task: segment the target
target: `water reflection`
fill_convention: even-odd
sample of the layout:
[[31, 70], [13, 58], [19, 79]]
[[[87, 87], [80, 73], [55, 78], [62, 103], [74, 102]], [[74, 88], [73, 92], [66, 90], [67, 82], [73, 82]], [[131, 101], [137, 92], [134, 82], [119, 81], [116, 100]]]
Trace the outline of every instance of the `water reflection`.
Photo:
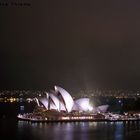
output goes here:
[[25, 139], [31, 138], [29, 139], [44, 140], [48, 139], [55, 140], [79, 140], [94, 140], [123, 140], [127, 138], [127, 136], [131, 134], [137, 130], [138, 132], [139, 128], [139, 123], [128, 123], [118, 122], [114, 123], [108, 122], [83, 122], [63, 123], [32, 123], [19, 121], [18, 124], [18, 138], [23, 139], [27, 138]]

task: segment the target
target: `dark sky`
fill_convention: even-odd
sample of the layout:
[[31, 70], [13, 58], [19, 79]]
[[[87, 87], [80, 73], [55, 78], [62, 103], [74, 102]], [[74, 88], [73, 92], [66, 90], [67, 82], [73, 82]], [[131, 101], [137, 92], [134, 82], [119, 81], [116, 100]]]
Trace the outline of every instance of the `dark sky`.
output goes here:
[[135, 89], [140, 88], [140, 4], [139, 0], [85, 0], [29, 0], [25, 0], [31, 3], [31, 7], [23, 6], [0, 6], [0, 89], [46, 89], [54, 85], [59, 85], [71, 91], [76, 91], [80, 89], [109, 88], [114, 88]]

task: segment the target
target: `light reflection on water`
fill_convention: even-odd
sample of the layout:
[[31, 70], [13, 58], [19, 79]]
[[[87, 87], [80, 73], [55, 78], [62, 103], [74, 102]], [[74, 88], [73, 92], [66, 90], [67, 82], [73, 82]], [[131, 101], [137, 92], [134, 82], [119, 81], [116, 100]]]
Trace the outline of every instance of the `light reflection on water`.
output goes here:
[[34, 139], [34, 138], [37, 140], [49, 140], [47, 139], [56, 140], [100, 140], [123, 140], [127, 138], [125, 137], [129, 135], [133, 132], [137, 130], [138, 132], [139, 128], [139, 124], [131, 123], [127, 124], [122, 122], [110, 123], [112, 122], [81, 122], [61, 123], [32, 123], [19, 121], [18, 124], [18, 136], [21, 140], [23, 138], [29, 139], [27, 138]]

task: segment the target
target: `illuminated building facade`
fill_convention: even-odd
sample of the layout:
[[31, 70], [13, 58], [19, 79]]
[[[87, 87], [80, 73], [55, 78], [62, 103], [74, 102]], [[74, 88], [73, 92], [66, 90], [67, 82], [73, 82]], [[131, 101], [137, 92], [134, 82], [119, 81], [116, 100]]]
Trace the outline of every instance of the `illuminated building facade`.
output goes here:
[[107, 110], [109, 106], [108, 105], [104, 105], [96, 107], [93, 107], [90, 103], [90, 99], [88, 98], [81, 98], [74, 101], [71, 95], [64, 89], [58, 86], [55, 86], [54, 89], [56, 89], [52, 92], [50, 93], [47, 93], [47, 96], [43, 98], [39, 98], [37, 102], [38, 106], [42, 106], [41, 105], [47, 110], [57, 110], [59, 112], [63, 111], [66, 112], [79, 111], [87, 112], [88, 111], [96, 113], [100, 112], [105, 113]]

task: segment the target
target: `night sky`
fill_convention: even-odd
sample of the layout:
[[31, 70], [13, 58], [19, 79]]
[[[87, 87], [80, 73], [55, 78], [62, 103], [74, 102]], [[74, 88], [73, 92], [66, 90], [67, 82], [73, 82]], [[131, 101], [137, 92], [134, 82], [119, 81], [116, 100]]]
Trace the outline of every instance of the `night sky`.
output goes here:
[[69, 91], [77, 91], [81, 89], [111, 88], [126, 89], [136, 89], [140, 88], [140, 4], [139, 0], [85, 0], [29, 0], [25, 0], [31, 3], [31, 6], [0, 6], [0, 90], [7, 89], [48, 89], [56, 85], [62, 86]]

